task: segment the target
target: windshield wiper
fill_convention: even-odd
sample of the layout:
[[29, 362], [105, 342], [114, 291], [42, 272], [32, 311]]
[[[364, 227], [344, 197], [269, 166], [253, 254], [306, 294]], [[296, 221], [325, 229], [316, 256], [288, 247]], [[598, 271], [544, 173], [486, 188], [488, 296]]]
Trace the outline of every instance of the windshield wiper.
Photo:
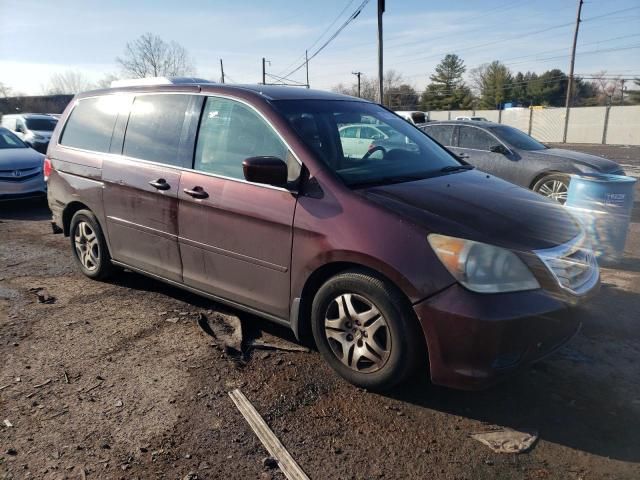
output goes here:
[[475, 168], [474, 166], [470, 165], [449, 165], [451, 166], [447, 166], [440, 169], [440, 172], [446, 173], [449, 172], [453, 172], [463, 170], [470, 170]]

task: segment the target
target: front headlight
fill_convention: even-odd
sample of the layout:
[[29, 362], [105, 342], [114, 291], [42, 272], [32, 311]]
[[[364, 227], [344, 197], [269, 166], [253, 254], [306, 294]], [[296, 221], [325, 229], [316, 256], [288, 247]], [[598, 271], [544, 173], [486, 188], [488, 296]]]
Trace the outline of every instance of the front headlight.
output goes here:
[[528, 268], [517, 255], [506, 249], [479, 242], [436, 234], [429, 234], [428, 239], [429, 243], [442, 263], [457, 281], [470, 290], [482, 293], [493, 293], [529, 290], [540, 288], [539, 283]]

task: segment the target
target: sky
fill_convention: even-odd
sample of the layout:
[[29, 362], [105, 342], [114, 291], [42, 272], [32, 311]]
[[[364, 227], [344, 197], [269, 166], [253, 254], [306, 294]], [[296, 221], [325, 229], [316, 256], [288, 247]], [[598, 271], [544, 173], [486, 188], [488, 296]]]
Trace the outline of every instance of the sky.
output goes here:
[[[0, 81], [18, 93], [42, 94], [52, 74], [72, 70], [80, 72], [91, 81], [97, 81], [109, 74], [120, 74], [115, 58], [122, 55], [126, 44], [148, 31], [168, 41], [175, 41], [184, 46], [194, 59], [198, 77], [219, 81], [219, 60], [223, 59], [227, 81], [238, 83], [256, 83], [261, 81], [261, 57], [267, 58], [267, 73], [274, 75], [285, 75], [301, 63], [306, 49], [312, 54], [364, 0], [192, 0], [181, 2], [171, 0], [0, 0]], [[447, 53], [458, 53], [469, 69], [498, 59], [515, 71], [543, 71], [557, 67], [567, 72], [578, 0], [387, 0], [384, 16], [384, 69], [392, 68], [402, 74], [405, 81], [420, 90], [424, 88], [438, 61]], [[575, 69], [577, 74], [588, 75], [605, 70], [610, 74], [640, 75], [640, 0], [586, 0], [583, 7]], [[352, 84], [356, 79], [352, 72], [359, 71], [374, 78], [377, 71], [377, 31], [376, 0], [371, 0], [357, 17], [321, 52], [308, 63], [311, 88], [328, 89], [339, 83]], [[303, 67], [290, 78], [304, 83], [305, 76]]]

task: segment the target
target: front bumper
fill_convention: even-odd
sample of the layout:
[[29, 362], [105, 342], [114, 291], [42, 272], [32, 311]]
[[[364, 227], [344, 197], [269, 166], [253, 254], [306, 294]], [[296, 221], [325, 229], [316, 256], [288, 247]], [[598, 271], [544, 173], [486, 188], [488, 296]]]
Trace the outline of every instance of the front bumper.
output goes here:
[[40, 174], [23, 181], [4, 181], [0, 180], [0, 200], [11, 199], [16, 199], [33, 197], [46, 195], [46, 183], [41, 172]]
[[547, 355], [567, 342], [578, 330], [581, 324], [576, 311], [560, 298], [543, 290], [498, 294], [480, 294], [472, 292], [457, 284], [413, 306], [420, 321], [427, 340], [431, 378], [434, 384], [469, 390], [484, 388], [491, 385], [504, 376]]

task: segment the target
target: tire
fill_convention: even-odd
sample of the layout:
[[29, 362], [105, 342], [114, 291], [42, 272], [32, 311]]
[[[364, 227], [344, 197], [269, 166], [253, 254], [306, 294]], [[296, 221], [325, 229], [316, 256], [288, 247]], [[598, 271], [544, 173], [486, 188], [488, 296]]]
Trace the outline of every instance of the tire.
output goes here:
[[[336, 275], [321, 286], [312, 303], [312, 332], [317, 347], [323, 357], [338, 374], [354, 385], [371, 390], [386, 390], [399, 384], [413, 374], [420, 361], [426, 359], [422, 332], [408, 302], [395, 286], [365, 271], [351, 270]], [[338, 301], [343, 305], [341, 312]]]
[[561, 204], [565, 203], [567, 199], [568, 188], [570, 181], [570, 176], [563, 174], [551, 174], [543, 177], [534, 184], [533, 190], [538, 193], [546, 197], [554, 200]]
[[88, 210], [79, 210], [73, 215], [70, 225], [70, 238], [73, 255], [76, 262], [83, 274], [90, 278], [97, 280], [105, 280], [114, 274], [115, 268], [111, 262], [111, 258], [106, 243], [104, 236], [98, 221], [94, 214]]

